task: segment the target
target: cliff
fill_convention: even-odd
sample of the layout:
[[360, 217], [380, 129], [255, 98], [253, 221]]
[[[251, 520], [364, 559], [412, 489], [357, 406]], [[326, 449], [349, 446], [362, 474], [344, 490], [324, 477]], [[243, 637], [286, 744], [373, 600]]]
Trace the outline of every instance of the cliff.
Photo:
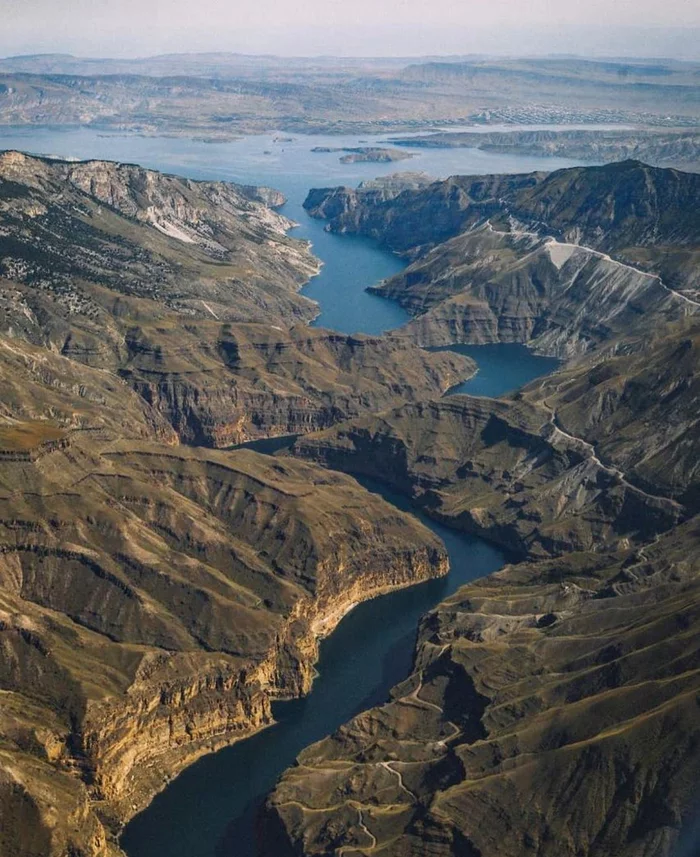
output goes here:
[[521, 855], [665, 857], [674, 853], [681, 828], [692, 819], [700, 770], [698, 699], [700, 685], [698, 618], [700, 607], [700, 521], [696, 518], [641, 551], [573, 555], [551, 562], [513, 566], [461, 589], [421, 622], [413, 673], [392, 691], [390, 702], [357, 716], [333, 735], [304, 751], [297, 767], [288, 770], [268, 800], [262, 830], [264, 855], [325, 854], [347, 847], [359, 854], [424, 855], [475, 855], [501, 857]]
[[214, 182], [196, 182], [131, 166], [105, 162], [76, 163], [41, 159], [9, 151], [0, 158], [0, 332], [61, 354], [81, 364], [106, 370], [126, 381], [173, 427], [182, 441], [222, 447], [272, 435], [293, 434], [326, 427], [367, 410], [437, 394], [473, 372], [473, 363], [456, 355], [430, 355], [406, 344], [359, 336], [341, 336], [296, 325], [316, 315], [316, 305], [298, 294], [298, 287], [318, 268], [306, 245], [285, 235], [291, 223], [258, 200], [279, 204], [283, 197], [273, 191]]
[[374, 476], [413, 498], [429, 514], [533, 558], [560, 555], [575, 550], [599, 550], [606, 546], [622, 549], [631, 542], [642, 543], [698, 511], [698, 436], [694, 409], [698, 394], [697, 368], [700, 351], [700, 329], [695, 322], [611, 347], [607, 354], [595, 353], [501, 401], [460, 396], [396, 408], [298, 439], [291, 453], [343, 471]]
[[7, 453], [0, 460], [0, 683], [4, 695], [0, 725], [2, 840], [6, 853], [104, 855], [110, 852], [120, 824], [143, 806], [179, 770], [199, 756], [271, 724], [270, 700], [304, 694], [310, 689], [318, 642], [357, 601], [447, 572], [447, 559], [439, 541], [415, 520], [361, 489], [353, 480], [302, 463], [278, 462], [249, 451], [219, 453], [172, 446], [132, 437], [109, 438], [109, 430], [61, 432], [60, 443], [45, 425], [13, 422], [0, 437]]
[[323, 741], [306, 749], [269, 796], [259, 828], [264, 855], [323, 854], [350, 849], [360, 854], [513, 855], [671, 857], [684, 827], [693, 824], [699, 773], [700, 609], [700, 434], [697, 427], [700, 327], [695, 320], [657, 329], [654, 335], [616, 340], [503, 401], [460, 396], [394, 409], [298, 440], [291, 452], [345, 472], [370, 474], [406, 494], [433, 517], [516, 550], [526, 561], [466, 586], [424, 618], [419, 632], [413, 671], [382, 706], [363, 712]]
[[437, 244], [454, 236], [478, 223], [491, 213], [499, 210], [499, 199], [517, 190], [535, 185], [544, 179], [544, 173], [524, 176], [497, 175], [470, 177], [454, 177], [442, 182], [404, 182], [401, 175], [362, 184], [356, 189], [341, 187], [310, 190], [304, 206], [311, 216], [327, 220], [330, 231], [366, 235], [394, 251], [411, 256], [421, 248]]
[[698, 312], [700, 305], [697, 276], [700, 240], [700, 225], [693, 202], [700, 188], [698, 175], [654, 168], [632, 161], [617, 164], [557, 171], [549, 175], [460, 177], [387, 196], [371, 190], [330, 189], [311, 193], [306, 203], [312, 215], [327, 219], [331, 230], [371, 235], [412, 261], [406, 270], [374, 290], [401, 303], [416, 318], [400, 332], [423, 346], [455, 343], [524, 342], [543, 352], [565, 357], [584, 352], [613, 337], [653, 327], [658, 321], [675, 321]]

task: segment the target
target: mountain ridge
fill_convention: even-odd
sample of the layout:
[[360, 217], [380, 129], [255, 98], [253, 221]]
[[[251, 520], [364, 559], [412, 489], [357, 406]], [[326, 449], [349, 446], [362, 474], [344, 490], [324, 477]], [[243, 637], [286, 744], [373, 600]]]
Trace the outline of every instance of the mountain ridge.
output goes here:
[[700, 191], [700, 176], [628, 161], [617, 164], [507, 177], [455, 177], [430, 185], [387, 193], [370, 188], [313, 190], [305, 203], [311, 215], [326, 219], [331, 230], [379, 237], [390, 248], [405, 255], [411, 261], [405, 271], [370, 290], [398, 301], [415, 319], [398, 333], [424, 346], [459, 343], [524, 342], [541, 352], [563, 357], [585, 352], [615, 335], [643, 329], [649, 319], [678, 320], [700, 309], [700, 223], [692, 201]]

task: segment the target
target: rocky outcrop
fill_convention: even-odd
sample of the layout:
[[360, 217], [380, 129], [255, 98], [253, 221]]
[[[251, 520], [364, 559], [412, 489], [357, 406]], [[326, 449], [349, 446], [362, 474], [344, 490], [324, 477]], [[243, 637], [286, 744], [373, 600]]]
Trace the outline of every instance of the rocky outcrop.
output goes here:
[[259, 202], [270, 208], [276, 209], [282, 207], [287, 201], [286, 196], [276, 189], [262, 186], [242, 185], [237, 185], [239, 192], [249, 199], [255, 202]]
[[327, 427], [339, 420], [399, 402], [437, 395], [474, 372], [473, 362], [456, 355], [431, 355], [402, 343], [361, 336], [342, 336], [293, 324], [316, 314], [315, 304], [296, 294], [299, 286], [318, 266], [304, 243], [287, 238], [288, 221], [254, 198], [278, 204], [283, 198], [271, 191], [213, 182], [195, 182], [131, 166], [105, 162], [75, 163], [40, 159], [9, 151], [0, 157], [0, 256], [6, 279], [0, 279], [0, 330], [13, 338], [47, 348], [84, 365], [111, 372], [139, 393], [155, 418], [168, 423], [184, 443], [225, 447], [268, 436], [302, 433]]
[[262, 830], [264, 855], [327, 854], [350, 849], [358, 854], [387, 853], [394, 855], [474, 855], [504, 857], [523, 855], [672, 855], [683, 826], [692, 820], [700, 770], [698, 696], [700, 689], [699, 625], [700, 605], [700, 521], [696, 518], [642, 550], [606, 554], [575, 554], [552, 562], [512, 566], [460, 590], [421, 622], [413, 673], [393, 690], [388, 703], [359, 715], [333, 735], [303, 751], [298, 766], [288, 770], [268, 800]]
[[415, 499], [430, 515], [514, 549], [529, 559], [462, 588], [421, 621], [412, 674], [393, 689], [388, 703], [361, 713], [326, 739], [306, 749], [268, 797], [260, 827], [263, 855], [374, 853], [519, 857], [524, 854], [600, 857], [675, 854], [681, 832], [695, 824], [697, 778], [700, 773], [700, 623], [700, 436], [696, 409], [700, 359], [700, 331], [696, 320], [657, 330], [655, 336], [617, 340], [500, 402], [461, 396], [400, 408], [299, 440], [292, 451], [337, 469], [370, 474]]
[[698, 510], [698, 485], [697, 370], [700, 342], [697, 322], [659, 333], [655, 339], [631, 340], [586, 358], [507, 399], [499, 401], [460, 396], [400, 407], [299, 439], [290, 452], [337, 469], [381, 479], [412, 498], [431, 515], [531, 557], [559, 555], [575, 550], [622, 549], [631, 542], [643, 543]]
[[[427, 529], [348, 479], [302, 463], [278, 462], [252, 452], [215, 453], [140, 441], [136, 426], [133, 435], [110, 440], [108, 432], [72, 431], [43, 455], [0, 460], [0, 590], [0, 684], [4, 699], [0, 725], [0, 748], [4, 772], [0, 795], [8, 853], [106, 855], [119, 825], [150, 800], [177, 771], [201, 755], [271, 724], [270, 701], [309, 692], [318, 643], [358, 601], [447, 572], [447, 560], [441, 544]], [[41, 440], [38, 428], [15, 422], [3, 440], [28, 449]]]
[[312, 214], [327, 219], [331, 230], [371, 235], [412, 260], [405, 271], [371, 290], [400, 302], [415, 318], [400, 333], [424, 346], [456, 343], [527, 342], [539, 351], [564, 357], [587, 351], [611, 337], [654, 327], [658, 322], [679, 320], [700, 310], [698, 285], [700, 226], [692, 201], [699, 189], [699, 175], [652, 168], [634, 161], [600, 167], [578, 168], [528, 176], [458, 177], [385, 197], [376, 191], [337, 189], [311, 192], [306, 204]]
[[191, 325], [186, 329], [140, 328], [128, 332], [125, 343], [128, 352], [118, 374], [173, 426], [183, 442], [223, 447], [272, 436], [298, 434], [325, 428], [349, 417], [381, 409], [397, 402], [414, 401], [439, 394], [476, 370], [473, 361], [455, 354], [432, 354], [405, 342], [361, 335], [348, 335], [302, 326], [283, 331], [261, 325], [219, 325], [211, 322]]

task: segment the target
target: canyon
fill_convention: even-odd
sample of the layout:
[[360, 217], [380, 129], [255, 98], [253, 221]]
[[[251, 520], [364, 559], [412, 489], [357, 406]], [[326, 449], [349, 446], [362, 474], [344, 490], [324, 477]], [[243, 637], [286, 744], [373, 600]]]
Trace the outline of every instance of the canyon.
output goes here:
[[[575, 351], [560, 370], [495, 401], [462, 395], [390, 409], [299, 438], [285, 454], [379, 481], [406, 496], [431, 518], [485, 538], [517, 554], [521, 561], [457, 591], [421, 620], [412, 673], [392, 689], [389, 701], [358, 714], [329, 737], [305, 749], [268, 798], [260, 828], [264, 855], [344, 853], [499, 855], [674, 854], [681, 830], [692, 821], [700, 759], [697, 752], [700, 668], [698, 626], [698, 468], [700, 436], [697, 413], [700, 344], [693, 262], [699, 230], [690, 208], [663, 222], [671, 201], [659, 183], [667, 181], [680, 201], [695, 177], [628, 164], [540, 177], [457, 179], [416, 190], [320, 191], [310, 194], [311, 212], [328, 218], [333, 229], [373, 233], [417, 261], [388, 287], [441, 299], [440, 281], [410, 279], [411, 268], [459, 235], [491, 234], [491, 222], [503, 237], [527, 238], [536, 253], [542, 238], [528, 217], [555, 240], [587, 242], [587, 252], [645, 261], [662, 292], [661, 270], [678, 275], [671, 299], [685, 311], [663, 319], [655, 302], [640, 298], [637, 325], [628, 324]], [[636, 193], [634, 218], [625, 214], [625, 192], [620, 188], [593, 207], [577, 201], [601, 189], [603, 176], [635, 181], [641, 171], [649, 195]], [[471, 242], [461, 259], [475, 268], [492, 264], [492, 246]], [[480, 330], [464, 326], [459, 338], [479, 341]], [[397, 215], [400, 209], [418, 226], [414, 231]]]
[[405, 271], [376, 287], [376, 293], [396, 300], [415, 318], [398, 333], [426, 347], [456, 343], [525, 342], [536, 351], [565, 357], [583, 353], [619, 334], [644, 329], [650, 318], [671, 322], [695, 314], [700, 308], [698, 285], [698, 218], [693, 202], [700, 189], [699, 176], [627, 161], [610, 165], [513, 176], [456, 177], [415, 188], [398, 184], [313, 190], [304, 204], [312, 215], [326, 220], [329, 228], [343, 234], [360, 234], [376, 238], [411, 262]]
[[698, 398], [700, 323], [691, 319], [587, 356], [499, 401], [462, 396], [394, 409], [299, 439], [289, 453], [346, 473], [371, 476], [407, 496], [431, 518], [488, 539], [516, 553], [522, 560], [459, 590], [422, 619], [411, 676], [394, 687], [387, 703], [359, 714], [326, 739], [306, 749], [269, 796], [260, 828], [264, 855], [319, 854], [348, 848], [359, 853], [473, 855], [674, 854], [680, 832], [692, 817], [700, 760], [698, 745], [700, 526]]
[[[431, 355], [407, 344], [298, 326], [315, 315], [314, 305], [297, 291], [318, 266], [305, 243], [286, 237], [290, 222], [268, 206], [282, 203], [277, 192], [222, 183], [197, 183], [126, 165], [66, 162], [7, 152], [0, 156], [0, 242], [3, 268], [0, 355], [3, 424], [0, 430], [2, 707], [0, 804], [2, 853], [106, 855], [116, 853], [119, 828], [180, 770], [201, 755], [272, 724], [271, 701], [309, 693], [319, 642], [357, 602], [448, 572], [445, 550], [428, 529], [346, 478], [307, 464], [279, 463], [250, 450], [214, 451], [261, 436], [308, 431], [385, 404], [439, 393], [472, 373], [474, 363], [458, 355]], [[268, 316], [267, 323], [237, 320], [255, 305]]]
[[[597, 167], [433, 180], [417, 174], [310, 191], [305, 207], [335, 233], [365, 236], [402, 255], [408, 267], [370, 290], [405, 307], [412, 319], [387, 335], [337, 332], [311, 324], [320, 310], [301, 289], [320, 269], [308, 243], [291, 237], [282, 194], [256, 186], [189, 179], [108, 161], [66, 161], [9, 151], [0, 155], [0, 641], [1, 850], [29, 857], [117, 857], [122, 826], [194, 760], [273, 725], [273, 704], [311, 692], [320, 643], [359, 602], [448, 574], [446, 545], [422, 520], [362, 484], [367, 476], [401, 494], [430, 519], [506, 550], [514, 562], [455, 591], [421, 620], [411, 674], [328, 737], [304, 750], [269, 795], [257, 826], [264, 855], [346, 853], [473, 855], [671, 855], [690, 813], [698, 774], [698, 541], [700, 436], [697, 413], [700, 342], [698, 176], [630, 161]], [[517, 342], [566, 361], [554, 373], [493, 399], [450, 393], [478, 369], [471, 358], [432, 346]], [[284, 436], [289, 440], [274, 456], [234, 446]]]

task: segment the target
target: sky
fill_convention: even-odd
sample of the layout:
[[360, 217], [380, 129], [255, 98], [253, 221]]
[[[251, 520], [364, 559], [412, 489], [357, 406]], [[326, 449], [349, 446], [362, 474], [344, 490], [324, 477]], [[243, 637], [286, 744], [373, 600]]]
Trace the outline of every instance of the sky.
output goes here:
[[225, 51], [294, 55], [401, 56], [435, 54], [494, 53], [571, 53], [597, 55], [672, 56], [680, 58], [700, 58], [700, 2], [696, 0], [436, 0], [211, 0], [0, 0], [0, 56], [57, 51], [84, 56], [132, 57], [182, 51]]

